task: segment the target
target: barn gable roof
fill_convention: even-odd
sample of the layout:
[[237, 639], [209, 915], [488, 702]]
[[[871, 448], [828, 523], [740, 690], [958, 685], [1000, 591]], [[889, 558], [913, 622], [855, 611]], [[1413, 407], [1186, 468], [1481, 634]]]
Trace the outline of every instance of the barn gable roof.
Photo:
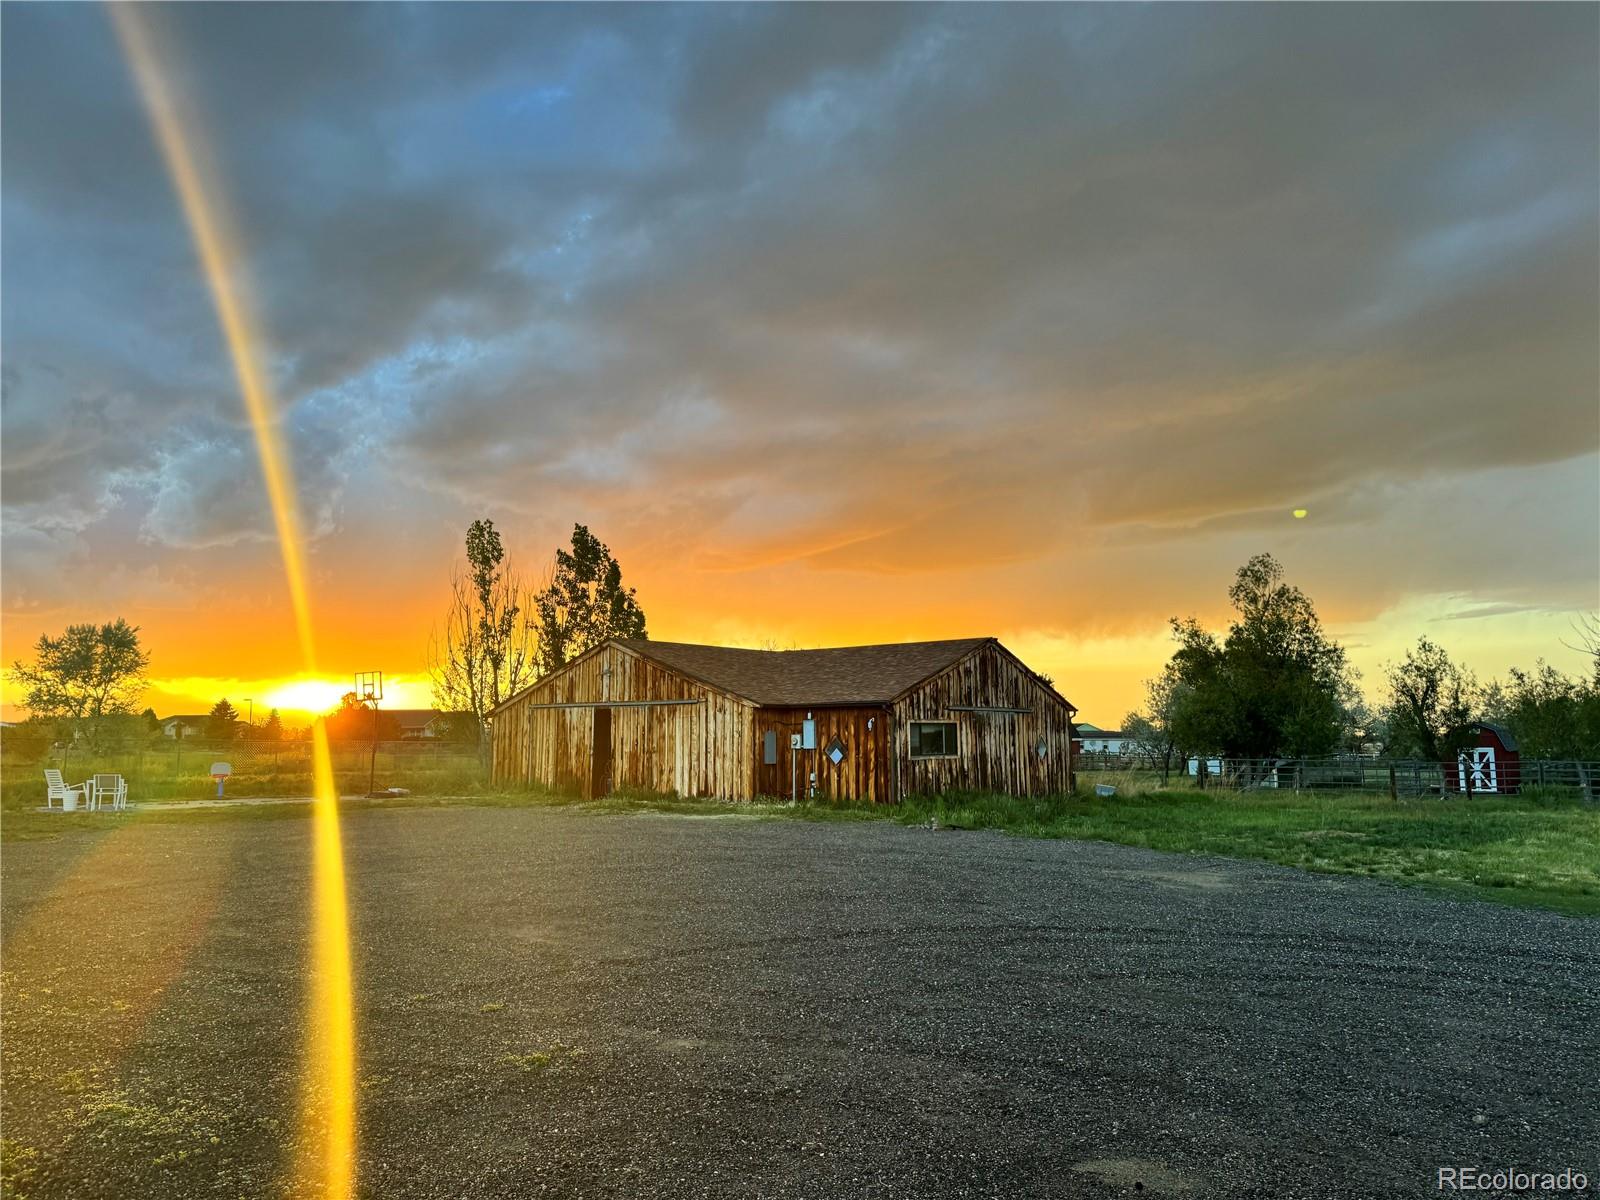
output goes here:
[[721, 690], [731, 692], [764, 706], [792, 706], [888, 703], [903, 692], [949, 666], [992, 639], [972, 638], [941, 641], [903, 643], [806, 650], [759, 650], [635, 639], [618, 640], [629, 650]]
[[[615, 639], [589, 649], [551, 675], [519, 691], [485, 715], [492, 716], [611, 644], [698, 683], [738, 697], [762, 707], [819, 707], [887, 704], [987, 644], [993, 644], [1030, 674], [1034, 673], [993, 637], [974, 638], [801, 650], [761, 650], [639, 639]], [[1041, 678], [1046, 690], [1075, 713], [1073, 706]]]
[[1511, 752], [1517, 752], [1519, 748], [1516, 738], [1506, 726], [1496, 723], [1483, 721], [1469, 723], [1464, 728], [1472, 729], [1473, 728], [1487, 730], [1496, 736], [1506, 751]]

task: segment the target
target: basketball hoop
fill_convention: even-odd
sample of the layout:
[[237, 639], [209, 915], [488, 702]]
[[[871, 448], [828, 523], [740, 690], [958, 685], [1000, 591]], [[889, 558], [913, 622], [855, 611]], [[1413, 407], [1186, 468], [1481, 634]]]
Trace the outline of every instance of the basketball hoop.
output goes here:
[[225, 781], [231, 776], [231, 764], [221, 761], [212, 763], [210, 773], [217, 785], [216, 798], [223, 798]]

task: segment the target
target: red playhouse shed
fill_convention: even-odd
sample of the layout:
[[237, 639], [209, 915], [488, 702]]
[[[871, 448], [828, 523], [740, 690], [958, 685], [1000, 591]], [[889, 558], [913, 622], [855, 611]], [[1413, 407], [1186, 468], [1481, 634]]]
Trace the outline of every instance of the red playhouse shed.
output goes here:
[[1471, 739], [1458, 756], [1456, 763], [1445, 763], [1443, 769], [1447, 791], [1461, 793], [1472, 792], [1509, 794], [1518, 792], [1521, 780], [1520, 755], [1516, 739], [1506, 727], [1486, 722], [1475, 722], [1461, 728], [1461, 733], [1471, 734]]

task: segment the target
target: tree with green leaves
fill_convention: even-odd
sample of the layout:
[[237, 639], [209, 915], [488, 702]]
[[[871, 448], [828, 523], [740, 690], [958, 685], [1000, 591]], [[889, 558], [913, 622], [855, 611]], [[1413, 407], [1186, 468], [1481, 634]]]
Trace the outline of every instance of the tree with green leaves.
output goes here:
[[1162, 783], [1167, 784], [1172, 763], [1181, 749], [1174, 729], [1177, 715], [1188, 693], [1188, 685], [1181, 680], [1174, 664], [1170, 662], [1159, 675], [1146, 681], [1146, 701], [1142, 710], [1127, 713], [1122, 727], [1125, 738], [1137, 752], [1161, 763]]
[[1270, 554], [1259, 554], [1240, 567], [1228, 596], [1237, 616], [1220, 640], [1192, 619], [1170, 622], [1177, 645], [1169, 667], [1184, 690], [1172, 714], [1172, 731], [1178, 744], [1192, 750], [1240, 758], [1310, 757], [1337, 750], [1343, 737], [1353, 673], [1340, 646], [1325, 634], [1311, 600], [1298, 588], [1285, 582], [1283, 568]]
[[284, 726], [278, 709], [274, 707], [270, 711], [257, 735], [261, 740], [273, 742], [282, 741], [284, 734]]
[[570, 551], [558, 549], [551, 583], [538, 594], [536, 602], [539, 638], [539, 666], [541, 674], [553, 671], [584, 652], [612, 638], [647, 638], [646, 619], [633, 588], [623, 586], [621, 568], [605, 544], [579, 523], [573, 529]]
[[538, 664], [538, 636], [534, 621], [534, 594], [509, 561], [499, 533], [490, 519], [473, 520], [466, 533], [466, 563], [453, 568], [450, 581], [451, 601], [441, 630], [436, 630], [429, 646], [429, 666], [436, 706], [449, 711], [471, 713], [482, 728], [487, 713], [534, 680]]
[[1445, 649], [1423, 636], [1399, 664], [1391, 664], [1386, 671], [1388, 694], [1384, 712], [1387, 731], [1386, 751], [1392, 756], [1421, 758], [1433, 762], [1452, 761], [1471, 737], [1463, 728], [1475, 718], [1479, 690], [1473, 674], [1452, 661]]
[[70, 625], [60, 637], [41, 636], [37, 642], [35, 660], [30, 664], [14, 662], [11, 675], [24, 689], [23, 707], [34, 717], [58, 723], [68, 738], [98, 746], [114, 719], [129, 715], [145, 687], [149, 656], [140, 645], [137, 629], [120, 618], [111, 623]]
[[1600, 760], [1600, 681], [1570, 677], [1542, 660], [1530, 671], [1512, 667], [1508, 684], [1492, 683], [1482, 693], [1481, 708], [1484, 719], [1506, 725], [1517, 739], [1524, 759]]
[[239, 713], [225, 697], [217, 702], [208, 713], [205, 726], [205, 738], [216, 741], [235, 740], [239, 732]]

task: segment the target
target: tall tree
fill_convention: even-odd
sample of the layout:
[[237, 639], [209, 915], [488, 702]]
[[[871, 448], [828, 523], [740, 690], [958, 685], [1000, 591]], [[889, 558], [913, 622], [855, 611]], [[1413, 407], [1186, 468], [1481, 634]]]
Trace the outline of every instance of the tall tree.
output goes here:
[[646, 618], [633, 589], [623, 587], [621, 568], [607, 547], [582, 524], [574, 524], [570, 550], [557, 550], [554, 573], [549, 585], [539, 593], [536, 602], [539, 638], [539, 665], [541, 673], [551, 672], [589, 649], [612, 638], [647, 638]]
[[205, 736], [211, 740], [234, 740], [239, 734], [239, 713], [224, 696], [211, 708], [206, 719]]
[[508, 560], [499, 534], [490, 519], [477, 519], [469, 526], [466, 537], [466, 564], [453, 567], [450, 582], [451, 597], [442, 632], [436, 629], [429, 648], [429, 666], [436, 706], [449, 711], [471, 713], [482, 728], [487, 713], [533, 680], [538, 664], [538, 637], [533, 618], [533, 592]]
[[33, 716], [65, 724], [68, 737], [99, 744], [111, 719], [129, 714], [144, 689], [149, 656], [140, 645], [137, 629], [120, 618], [111, 623], [70, 625], [60, 637], [40, 636], [33, 664], [13, 663], [12, 678], [25, 688], [23, 705]]
[[1446, 650], [1422, 636], [1414, 647], [1407, 650], [1404, 660], [1387, 668], [1388, 695], [1385, 710], [1388, 743], [1386, 749], [1393, 755], [1419, 757], [1436, 763], [1454, 758], [1464, 740], [1462, 727], [1473, 719], [1478, 690], [1474, 676], [1451, 660]]
[[1171, 622], [1178, 646], [1170, 665], [1184, 689], [1173, 715], [1173, 731], [1179, 743], [1190, 749], [1242, 758], [1298, 757], [1325, 754], [1337, 749], [1345, 733], [1348, 698], [1353, 694], [1352, 675], [1342, 648], [1325, 635], [1311, 600], [1298, 588], [1285, 582], [1282, 566], [1269, 554], [1255, 555], [1239, 569], [1228, 596], [1237, 616], [1221, 641], [1193, 620]]
[[270, 711], [258, 734], [261, 740], [276, 742], [282, 740], [284, 735], [283, 723], [278, 709], [274, 707]]

